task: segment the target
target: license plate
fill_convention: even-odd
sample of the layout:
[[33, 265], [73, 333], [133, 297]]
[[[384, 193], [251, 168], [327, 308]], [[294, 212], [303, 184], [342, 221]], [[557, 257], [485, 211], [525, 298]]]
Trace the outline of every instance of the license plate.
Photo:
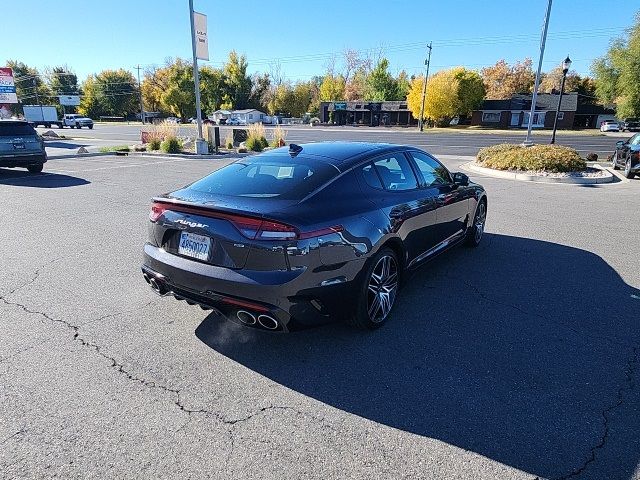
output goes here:
[[211, 238], [204, 236], [186, 232], [181, 232], [178, 250], [179, 254], [202, 260], [208, 260], [211, 243]]

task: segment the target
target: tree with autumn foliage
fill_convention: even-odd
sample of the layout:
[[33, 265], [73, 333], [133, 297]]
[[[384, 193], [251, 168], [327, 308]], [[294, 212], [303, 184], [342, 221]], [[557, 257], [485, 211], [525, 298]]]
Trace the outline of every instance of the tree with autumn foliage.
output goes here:
[[[575, 92], [589, 96], [595, 96], [595, 82], [590, 78], [581, 76], [571, 69], [567, 74], [564, 89], [565, 93]], [[563, 72], [563, 68], [561, 64], [550, 71], [543, 74], [539, 89], [539, 93], [559, 93], [562, 84]]]
[[517, 62], [511, 66], [504, 60], [500, 60], [493, 66], [481, 69], [481, 76], [485, 85], [487, 98], [492, 99], [507, 99], [516, 94], [528, 94], [532, 91], [535, 79], [535, 75], [532, 69], [532, 61], [528, 57], [522, 62]]
[[[430, 119], [437, 125], [446, 126], [453, 117], [468, 115], [481, 104], [485, 96], [485, 88], [482, 79], [478, 73], [461, 67], [451, 69], [438, 72], [430, 77], [427, 86], [424, 110], [424, 119]], [[414, 117], [419, 119], [421, 110], [423, 77], [419, 75], [411, 83], [407, 97], [407, 104]]]

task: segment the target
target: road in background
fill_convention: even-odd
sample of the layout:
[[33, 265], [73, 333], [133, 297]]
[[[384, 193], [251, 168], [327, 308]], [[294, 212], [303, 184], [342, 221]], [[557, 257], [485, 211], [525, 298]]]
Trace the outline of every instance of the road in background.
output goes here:
[[[339, 140], [385, 142], [412, 145], [425, 149], [435, 155], [443, 154], [476, 155], [481, 147], [503, 143], [520, 143], [524, 140], [526, 132], [515, 131], [511, 133], [493, 133], [486, 131], [472, 132], [468, 131], [447, 133], [442, 131], [420, 133], [415, 130], [379, 127], [375, 128], [365, 127], [329, 127], [283, 126], [287, 131], [287, 142], [300, 143], [316, 141], [335, 141]], [[96, 146], [139, 143], [141, 126], [137, 125], [96, 124], [93, 130], [54, 130], [55, 132], [79, 139], [81, 143], [95, 144]], [[583, 157], [594, 151], [600, 157], [607, 156], [613, 152], [617, 137], [603, 135], [573, 134], [563, 132], [558, 137], [558, 144], [575, 148]], [[534, 135], [532, 140], [536, 143], [548, 144], [552, 134], [546, 132]], [[180, 135], [195, 135], [195, 130], [193, 125], [180, 125]], [[221, 126], [221, 138], [225, 137], [227, 131], [234, 127]], [[272, 127], [266, 127], [268, 136]]]

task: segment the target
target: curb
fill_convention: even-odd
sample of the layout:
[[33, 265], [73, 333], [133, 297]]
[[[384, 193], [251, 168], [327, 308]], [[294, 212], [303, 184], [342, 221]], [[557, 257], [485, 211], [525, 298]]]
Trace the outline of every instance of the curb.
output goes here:
[[496, 178], [501, 178], [513, 180], [524, 181], [539, 183], [570, 184], [580, 185], [591, 184], [600, 184], [613, 182], [614, 176], [608, 171], [603, 168], [598, 166], [598, 168], [607, 174], [603, 177], [546, 177], [513, 172], [503, 171], [477, 166], [474, 162], [470, 162], [461, 166], [464, 169]]
[[171, 158], [178, 158], [192, 160], [212, 160], [232, 158], [241, 158], [245, 156], [252, 155], [248, 153], [228, 153], [215, 155], [211, 154], [204, 155], [188, 154], [175, 154], [165, 153], [153, 154], [142, 152], [128, 152], [132, 156], [138, 156], [148, 158], [156, 158], [160, 157]]
[[88, 152], [90, 153], [79, 153], [60, 155], [47, 155], [48, 160], [64, 159], [73, 158], [97, 157], [106, 156], [114, 156], [117, 154], [114, 152], [98, 152], [94, 153]]

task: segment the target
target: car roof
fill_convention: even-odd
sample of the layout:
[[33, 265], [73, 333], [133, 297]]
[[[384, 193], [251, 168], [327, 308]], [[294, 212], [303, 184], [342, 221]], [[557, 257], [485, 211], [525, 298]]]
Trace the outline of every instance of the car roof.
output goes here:
[[[409, 150], [407, 146], [385, 143], [363, 142], [331, 141], [326, 142], [316, 142], [300, 144], [298, 146], [302, 149], [297, 153], [302, 157], [313, 158], [326, 161], [333, 164], [343, 171], [349, 168], [359, 161], [371, 156], [396, 151]], [[289, 154], [289, 147], [282, 147], [266, 152], [260, 155]]]

